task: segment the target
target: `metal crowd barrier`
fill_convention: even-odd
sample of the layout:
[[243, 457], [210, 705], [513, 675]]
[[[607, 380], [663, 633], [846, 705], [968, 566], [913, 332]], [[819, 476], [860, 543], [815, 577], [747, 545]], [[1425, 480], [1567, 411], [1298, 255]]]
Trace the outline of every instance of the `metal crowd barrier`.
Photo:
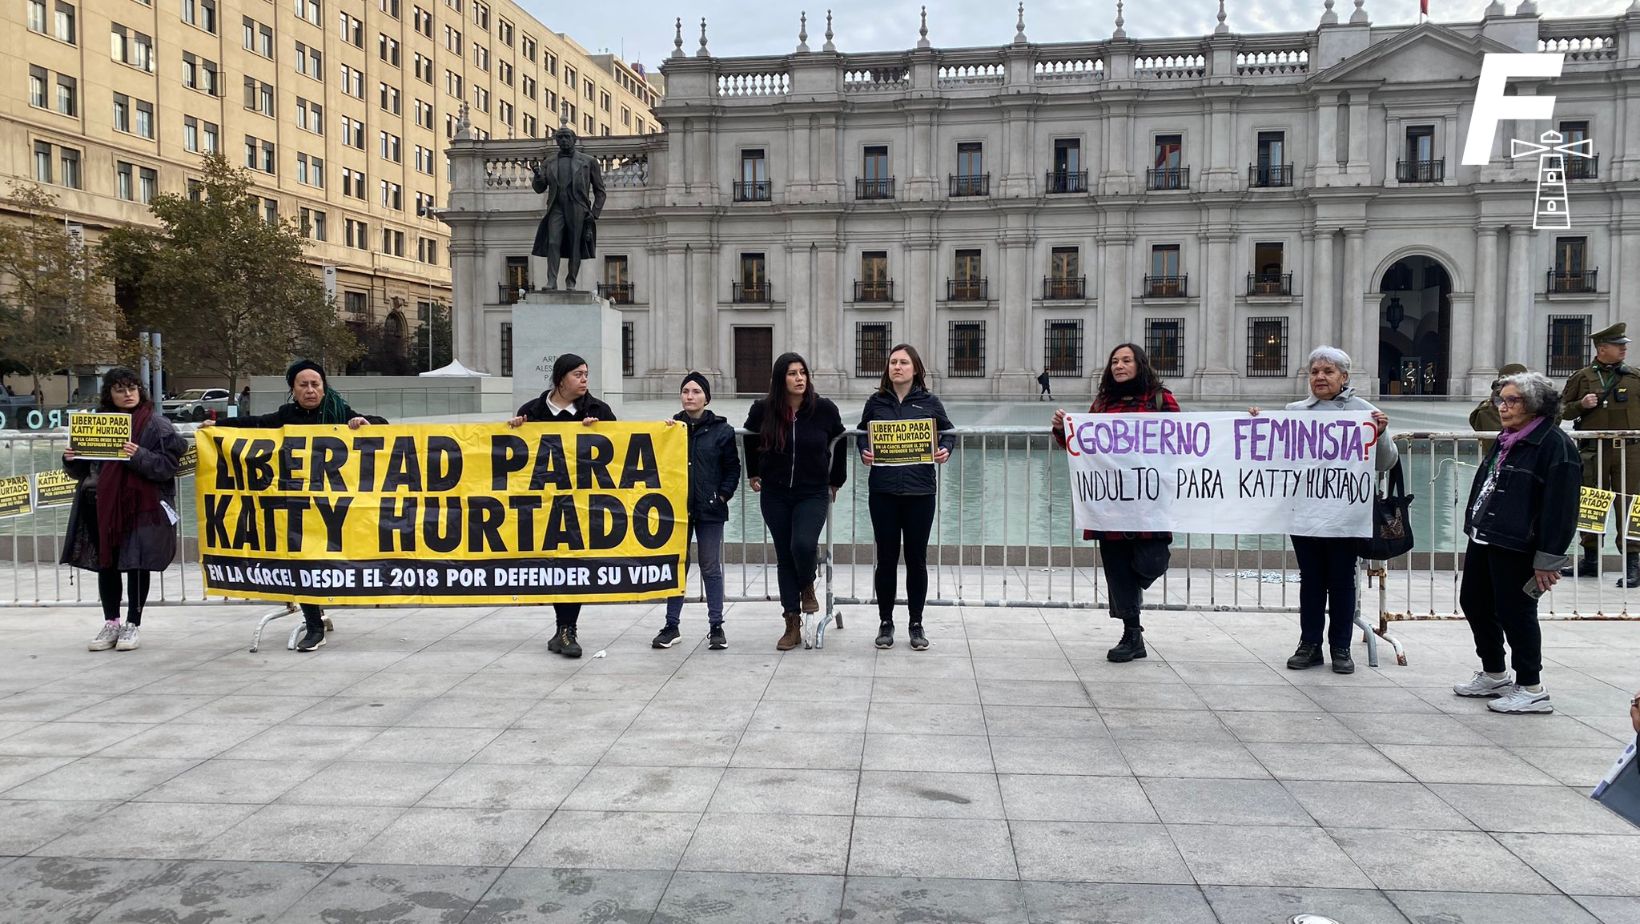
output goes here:
[[[955, 452], [938, 471], [938, 506], [928, 551], [930, 606], [1103, 609], [1108, 603], [1095, 543], [1082, 540], [1072, 521], [1068, 470], [1046, 428], [1038, 427], [959, 427]], [[1395, 435], [1414, 502], [1415, 549], [1392, 563], [1364, 563], [1369, 588], [1378, 589], [1378, 626], [1359, 620], [1375, 662], [1377, 637], [1390, 641], [1402, 661], [1405, 654], [1387, 632], [1389, 624], [1399, 620], [1457, 618], [1462, 569], [1462, 509], [1481, 454], [1478, 439], [1492, 434], [1412, 432]], [[1285, 536], [1176, 534], [1169, 572], [1146, 593], [1147, 609], [1276, 612], [1297, 612], [1297, 566]], [[821, 613], [805, 620], [806, 644], [822, 648], [828, 628], [841, 627], [846, 607], [874, 608], [875, 549], [867, 504], [868, 473], [854, 448], [857, 431], [848, 431], [833, 448], [849, 456], [849, 479], [831, 506], [820, 548]], [[0, 522], [0, 583], [0, 601], [43, 606], [95, 606], [97, 592], [68, 568], [57, 566], [69, 508], [62, 505]], [[775, 562], [754, 494], [742, 479], [726, 529], [724, 555], [727, 602], [744, 603], [778, 601]], [[1608, 529], [1599, 579], [1566, 579], [1542, 599], [1545, 618], [1629, 619], [1632, 588], [1612, 586], [1622, 568]], [[189, 475], [178, 488], [180, 561], [155, 580], [151, 602], [163, 605], [240, 602], [267, 608], [266, 602], [205, 599], [198, 562], [192, 482]], [[0, 433], [0, 477], [59, 470], [64, 433]], [[1577, 438], [1596, 440], [1597, 467], [1615, 450], [1623, 460], [1618, 480], [1627, 482], [1625, 446], [1640, 439], [1638, 431], [1584, 431]], [[696, 569], [691, 569], [688, 600], [702, 600]], [[1616, 505], [1625, 518], [1630, 497], [1621, 491]]]

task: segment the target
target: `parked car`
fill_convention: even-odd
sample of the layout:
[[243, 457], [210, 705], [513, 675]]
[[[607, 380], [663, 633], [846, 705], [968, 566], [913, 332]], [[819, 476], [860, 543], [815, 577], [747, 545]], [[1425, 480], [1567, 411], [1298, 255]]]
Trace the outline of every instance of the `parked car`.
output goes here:
[[230, 390], [220, 388], [190, 389], [175, 398], [163, 400], [162, 405], [162, 412], [164, 416], [176, 421], [197, 422], [205, 420], [214, 411], [217, 418], [225, 418], [228, 414], [228, 406], [233, 400]]

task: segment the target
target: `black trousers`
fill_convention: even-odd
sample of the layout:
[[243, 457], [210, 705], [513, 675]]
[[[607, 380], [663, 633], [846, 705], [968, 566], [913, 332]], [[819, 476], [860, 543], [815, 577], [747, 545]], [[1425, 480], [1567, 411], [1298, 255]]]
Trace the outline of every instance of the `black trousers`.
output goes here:
[[897, 591], [897, 567], [903, 549], [905, 561], [909, 621], [913, 626], [921, 623], [927, 595], [928, 579], [926, 559], [927, 546], [936, 510], [936, 495], [904, 495], [870, 491], [868, 503], [876, 547], [874, 584], [881, 621], [892, 621]]
[[[1300, 571], [1300, 608], [1301, 642], [1321, 645], [1324, 627], [1328, 646], [1335, 648], [1350, 648], [1357, 607], [1357, 590], [1356, 577], [1359, 540], [1352, 538], [1290, 536]], [[1332, 622], [1327, 621], [1329, 608]]]
[[324, 610], [320, 605], [304, 603], [300, 605], [306, 626], [310, 629], [322, 629]]
[[1100, 538], [1099, 542], [1100, 556], [1110, 595], [1109, 614], [1112, 618], [1120, 619], [1126, 627], [1141, 627], [1141, 614], [1143, 594], [1142, 580], [1134, 568], [1134, 558], [1139, 544], [1136, 540]]
[[127, 607], [126, 622], [134, 626], [140, 626], [142, 615], [151, 586], [151, 573], [143, 570], [122, 571], [111, 568], [97, 571], [99, 596], [106, 621], [114, 621], [119, 619], [122, 596], [121, 573], [126, 576], [125, 584], [128, 589], [125, 602]]
[[777, 577], [783, 612], [794, 614], [800, 612], [800, 591], [813, 584], [818, 558], [818, 542], [828, 511], [828, 489], [824, 486], [817, 488], [788, 488], [765, 480], [760, 496], [761, 512], [772, 538], [777, 560]]
[[1460, 605], [1471, 629], [1484, 670], [1500, 674], [1506, 669], [1505, 648], [1506, 640], [1517, 684], [1530, 687], [1541, 682], [1542, 658], [1542, 638], [1537, 616], [1538, 600], [1524, 591], [1525, 583], [1534, 578], [1533, 554], [1472, 542], [1468, 544], [1460, 589]]
[[579, 603], [555, 603], [553, 606], [556, 618], [556, 624], [558, 628], [573, 628], [577, 627], [578, 616], [583, 605]]

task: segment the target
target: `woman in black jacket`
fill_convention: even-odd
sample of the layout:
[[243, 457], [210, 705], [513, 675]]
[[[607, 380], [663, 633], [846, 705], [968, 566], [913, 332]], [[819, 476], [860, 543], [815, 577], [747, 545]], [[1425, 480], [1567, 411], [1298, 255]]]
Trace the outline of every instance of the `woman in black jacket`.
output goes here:
[[[1560, 569], [1571, 561], [1565, 553], [1574, 536], [1583, 468], [1577, 447], [1558, 425], [1561, 396], [1554, 384], [1541, 374], [1528, 372], [1502, 378], [1496, 401], [1503, 429], [1477, 472], [1466, 508], [1464, 528], [1468, 537], [1459, 602], [1471, 629], [1483, 667], [1467, 682], [1453, 687], [1459, 696], [1496, 697], [1487, 706], [1496, 713], [1552, 713], [1550, 698], [1541, 684], [1542, 642], [1537, 617], [1538, 598], [1560, 579]], [[1511, 679], [1505, 660], [1505, 639], [1511, 652], [1515, 676]]]
[[745, 439], [746, 469], [750, 488], [760, 495], [762, 513], [773, 540], [785, 630], [776, 645], [778, 651], [790, 650], [802, 642], [801, 612], [814, 613], [819, 609], [813, 586], [818, 557], [818, 542], [829, 504], [846, 480], [846, 454], [832, 451], [834, 442], [846, 432], [835, 404], [815, 394], [806, 361], [799, 354], [787, 352], [774, 361], [768, 395], [753, 404], [743, 427], [749, 432]]
[[[910, 648], [921, 651], [929, 646], [921, 621], [927, 594], [926, 550], [936, 510], [936, 477], [932, 464], [875, 466], [869, 432], [871, 421], [934, 419], [937, 432], [953, 429], [942, 403], [925, 388], [925, 367], [916, 349], [906, 343], [892, 347], [877, 391], [867, 399], [861, 417], [857, 442], [863, 463], [870, 467], [868, 501], [877, 554], [873, 581], [881, 620], [875, 647], [882, 649], [892, 648], [894, 632], [893, 612], [897, 593], [897, 567], [903, 544], [907, 575], [908, 631]], [[946, 463], [956, 443], [954, 435], [941, 435], [932, 459], [937, 464]]]
[[[599, 421], [616, 421], [615, 414], [609, 406], [589, 393], [589, 367], [584, 359], [574, 353], [563, 353], [555, 360], [551, 375], [551, 387], [537, 397], [525, 403], [507, 423], [515, 428], [529, 422], [579, 422], [589, 427]], [[577, 622], [582, 603], [554, 603], [557, 629], [548, 644], [548, 651], [570, 658], [580, 658], [583, 652], [577, 640]]]
[[[708, 650], [721, 650], [727, 647], [723, 626], [724, 578], [722, 568], [722, 545], [728, 505], [739, 483], [741, 468], [735, 445], [734, 429], [727, 419], [716, 415], [706, 408], [711, 398], [709, 380], [698, 371], [685, 375], [679, 392], [683, 408], [668, 425], [680, 422], [688, 428], [688, 513], [689, 531], [696, 541], [699, 566], [707, 604], [709, 625]], [[680, 637], [679, 627], [684, 594], [667, 599], [666, 624], [651, 644], [655, 648], [670, 648]]]
[[[315, 361], [304, 359], [293, 363], [287, 368], [285, 376], [292, 399], [270, 414], [243, 416], [203, 421], [201, 426], [218, 426], [244, 428], [275, 428], [298, 425], [344, 425], [355, 430], [367, 425], [388, 423], [384, 417], [359, 414], [333, 389], [329, 387], [325, 370]], [[323, 607], [305, 602], [301, 606], [306, 630], [297, 645], [297, 652], [310, 652], [325, 644], [325, 624]]]
[[[123, 461], [81, 460], [71, 450], [63, 454], [65, 471], [80, 482], [72, 505], [60, 563], [96, 572], [105, 622], [99, 634], [89, 643], [89, 651], [134, 650], [140, 646], [139, 629], [151, 582], [150, 572], [163, 572], [174, 560], [177, 551], [176, 472], [187, 443], [155, 406], [136, 372], [126, 367], [113, 367], [104, 376], [98, 413], [129, 413], [132, 417], [131, 439], [122, 446]], [[126, 580], [126, 623], [119, 623], [122, 572]]]

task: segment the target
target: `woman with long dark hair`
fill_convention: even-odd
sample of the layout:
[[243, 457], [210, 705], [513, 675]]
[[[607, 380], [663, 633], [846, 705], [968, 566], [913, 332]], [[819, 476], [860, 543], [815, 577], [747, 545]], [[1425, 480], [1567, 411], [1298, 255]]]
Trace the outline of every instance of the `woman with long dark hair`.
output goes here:
[[[863, 463], [870, 467], [868, 501], [877, 554], [873, 581], [881, 620], [876, 645], [880, 650], [892, 647], [894, 632], [893, 614], [897, 593], [897, 569], [902, 547], [905, 556], [909, 646], [915, 651], [928, 648], [922, 620], [927, 591], [926, 551], [936, 509], [936, 478], [933, 464], [877, 466], [869, 434], [870, 422], [880, 420], [934, 419], [937, 432], [954, 428], [940, 400], [926, 389], [924, 364], [913, 346], [901, 343], [890, 349], [878, 390], [865, 401], [856, 439]], [[955, 436], [941, 435], [932, 459], [936, 465], [945, 463], [956, 443]]]
[[[589, 390], [590, 367], [583, 358], [574, 353], [563, 353], [555, 359], [550, 379], [552, 385], [537, 397], [525, 403], [507, 423], [515, 428], [529, 422], [578, 422], [590, 427], [598, 421], [615, 421], [616, 416], [608, 404], [592, 395]], [[580, 658], [583, 652], [577, 640], [578, 618], [582, 603], [555, 603], [556, 630], [548, 645], [548, 651], [570, 658]]]
[[[1171, 532], [1084, 531], [1084, 539], [1097, 539], [1110, 597], [1110, 616], [1123, 621], [1124, 629], [1120, 642], [1106, 653], [1109, 661], [1121, 663], [1147, 657], [1141, 618], [1143, 591], [1166, 572], [1170, 556]], [[1145, 350], [1137, 344], [1123, 343], [1112, 349], [1089, 413], [1178, 413], [1180, 408], [1172, 393], [1164, 387]], [[1065, 410], [1056, 408], [1052, 423], [1053, 437], [1062, 448], [1065, 444]]]
[[774, 544], [785, 631], [775, 646], [782, 652], [802, 643], [801, 613], [815, 613], [819, 608], [813, 585], [818, 559], [818, 542], [829, 504], [846, 480], [846, 454], [832, 451], [834, 442], [846, 432], [835, 404], [815, 393], [806, 359], [791, 351], [774, 360], [768, 394], [754, 403], [744, 424], [746, 467], [750, 488], [760, 495], [760, 507]]
[[[291, 400], [270, 414], [242, 416], [203, 421], [201, 426], [220, 426], [240, 428], [275, 428], [298, 425], [344, 425], [353, 430], [371, 424], [380, 425], [388, 423], [384, 417], [357, 413], [338, 392], [329, 386], [325, 369], [318, 363], [309, 359], [302, 359], [290, 364], [285, 374]], [[305, 624], [304, 634], [297, 644], [297, 652], [311, 652], [324, 645], [326, 629], [323, 609], [319, 604], [302, 603], [301, 607]]]
[[[122, 448], [123, 461], [82, 460], [71, 450], [63, 454], [65, 472], [80, 481], [72, 505], [60, 563], [96, 572], [104, 625], [88, 647], [92, 651], [137, 649], [140, 645], [139, 630], [153, 572], [165, 571], [177, 552], [176, 473], [187, 442], [157, 408], [135, 370], [118, 366], [105, 373], [97, 412], [131, 414], [131, 437]], [[119, 622], [122, 599], [122, 574], [125, 580], [126, 623]]]

